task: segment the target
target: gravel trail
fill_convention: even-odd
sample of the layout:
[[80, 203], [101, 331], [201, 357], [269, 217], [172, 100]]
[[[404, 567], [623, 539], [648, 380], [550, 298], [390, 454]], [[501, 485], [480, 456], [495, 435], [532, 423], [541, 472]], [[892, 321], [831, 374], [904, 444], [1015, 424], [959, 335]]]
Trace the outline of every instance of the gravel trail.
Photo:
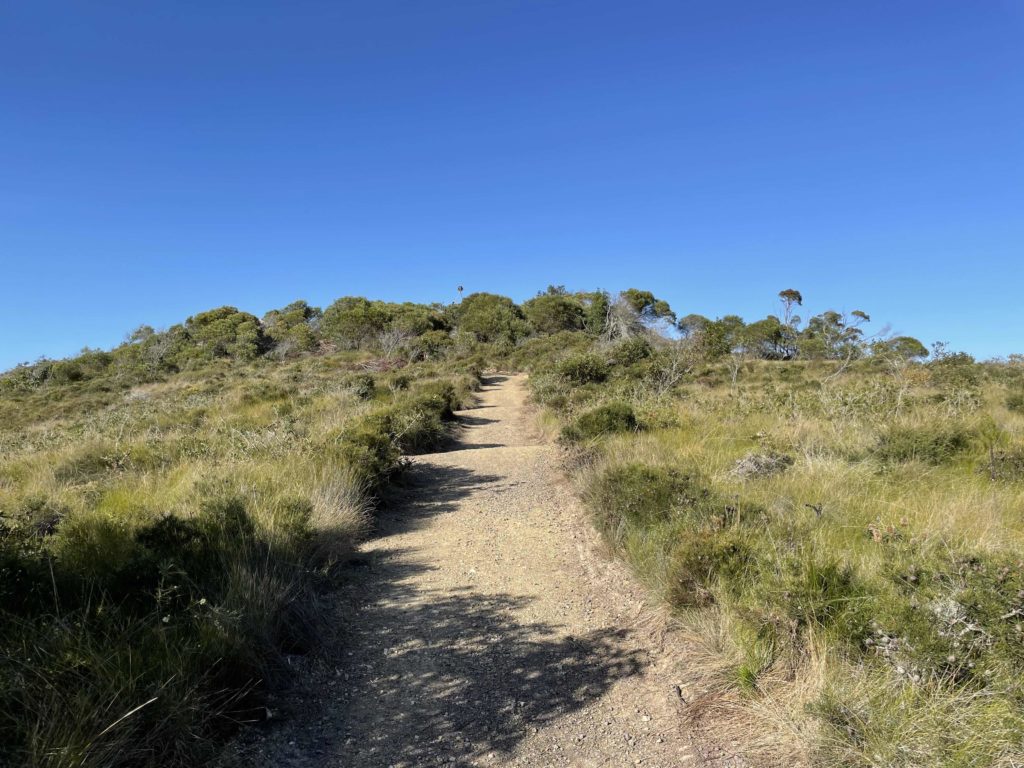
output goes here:
[[670, 768], [702, 764], [681, 725], [679, 694], [672, 682], [671, 663], [659, 653], [656, 633], [644, 626], [642, 595], [617, 565], [594, 554], [592, 536], [558, 464], [557, 448], [536, 438], [528, 410], [523, 376], [494, 376], [485, 383], [477, 407], [458, 414], [464, 427], [453, 451], [414, 457], [408, 486], [380, 517], [376, 536], [364, 545], [334, 608], [340, 628], [336, 653], [329, 650], [318, 662], [298, 658], [300, 684], [279, 706], [286, 715], [285, 723], [266, 730], [246, 749], [245, 765], [304, 768], [450, 766], [644, 766]]

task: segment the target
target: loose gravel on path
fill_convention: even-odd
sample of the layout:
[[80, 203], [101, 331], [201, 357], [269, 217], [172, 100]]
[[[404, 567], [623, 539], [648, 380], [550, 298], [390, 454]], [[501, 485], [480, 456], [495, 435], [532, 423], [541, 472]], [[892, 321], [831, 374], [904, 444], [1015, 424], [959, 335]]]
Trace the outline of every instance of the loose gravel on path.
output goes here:
[[247, 740], [241, 763], [269, 768], [457, 766], [644, 766], [670, 768], [702, 764], [683, 729], [678, 690], [652, 633], [642, 627], [642, 595], [619, 567], [597, 556], [578, 504], [559, 469], [557, 448], [535, 437], [522, 376], [494, 376], [485, 383], [477, 407], [457, 414], [464, 427], [453, 451], [414, 457], [407, 486], [379, 517], [377, 535], [363, 546], [331, 608], [340, 628], [335, 651], [328, 647], [318, 660], [296, 658], [299, 683], [279, 704], [284, 720]]

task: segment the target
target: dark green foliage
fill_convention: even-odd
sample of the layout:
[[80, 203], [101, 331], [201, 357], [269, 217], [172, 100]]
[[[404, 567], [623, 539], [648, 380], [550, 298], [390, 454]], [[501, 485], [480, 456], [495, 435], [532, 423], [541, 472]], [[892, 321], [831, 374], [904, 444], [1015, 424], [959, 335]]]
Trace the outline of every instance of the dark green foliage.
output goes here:
[[283, 357], [294, 354], [309, 352], [315, 349], [318, 339], [316, 326], [324, 313], [319, 308], [311, 307], [306, 301], [298, 300], [279, 310], [271, 310], [264, 315], [262, 322], [266, 333], [273, 343], [275, 352], [278, 356]]
[[[858, 310], [853, 312], [849, 316], [830, 310], [809, 319], [805, 328], [796, 335], [795, 347], [800, 357], [806, 359], [828, 359], [833, 360], [852, 359], [862, 356], [865, 351], [860, 341], [862, 332], [859, 326], [870, 319], [866, 314]], [[796, 329], [783, 329], [783, 337], [790, 333]]]
[[611, 351], [610, 356], [615, 365], [624, 366], [631, 366], [651, 356], [653, 351], [649, 342], [640, 336], [623, 340], [617, 343]]
[[1024, 633], [1020, 619], [1024, 612], [1024, 562], [1015, 557], [960, 553], [938, 550], [913, 555], [910, 563], [892, 571], [892, 578], [898, 596], [879, 602], [871, 629], [865, 636], [864, 645], [910, 676], [923, 680], [936, 679], [985, 687], [996, 671], [1006, 673], [1024, 663]]
[[449, 332], [441, 330], [432, 330], [424, 333], [412, 341], [410, 347], [413, 359], [432, 360], [443, 358], [449, 351], [453, 347], [454, 343]]
[[818, 555], [810, 545], [804, 545], [769, 569], [762, 572], [752, 590], [752, 600], [770, 617], [784, 619], [783, 625], [801, 628], [813, 625], [827, 627], [851, 608], [858, 609], [857, 603], [867, 594], [864, 586], [859, 582], [852, 567]]
[[353, 471], [369, 488], [380, 489], [397, 469], [400, 452], [393, 435], [390, 431], [392, 422], [380, 413], [369, 418], [363, 423], [345, 431], [328, 444], [329, 453]]
[[[144, 743], [152, 739], [183, 757], [209, 755], [207, 738], [234, 728], [234, 721], [257, 702], [258, 681], [268, 675], [283, 637], [277, 629], [298, 621], [294, 614], [252, 614], [232, 596], [232, 577], [257, 563], [267, 576], [277, 568], [293, 569], [271, 554], [272, 546], [257, 530], [241, 498], [213, 494], [191, 518], [166, 517], [134, 530], [122, 523], [97, 517], [72, 518], [55, 533], [53, 545], [46, 548], [30, 531], [0, 533], [0, 704], [0, 752], [27, 764], [79, 765], [75, 752], [103, 755], [104, 743], [94, 743], [102, 724], [137, 706], [140, 710], [122, 726]], [[33, 729], [63, 729], [66, 753], [60, 763], [31, 752], [38, 735]], [[120, 734], [116, 753], [103, 758], [103, 765], [156, 765], [150, 757], [125, 755], [123, 744], [133, 741]], [[50, 721], [32, 725], [35, 706], [46, 706]], [[47, 676], [48, 687], [41, 692], [24, 670]], [[118, 711], [102, 711], [116, 701]], [[101, 725], [89, 726], [98, 713]], [[295, 533], [300, 543], [305, 531]]]
[[434, 411], [442, 420], [449, 421], [454, 419], [454, 411], [466, 406], [471, 396], [465, 386], [461, 390], [451, 381], [433, 381], [420, 384], [415, 388], [411, 402]]
[[968, 449], [971, 443], [972, 433], [962, 426], [954, 425], [941, 425], [922, 427], [914, 427], [893, 425], [880, 435], [873, 452], [882, 462], [891, 463], [917, 461], [937, 465], [951, 460]]
[[506, 297], [488, 293], [475, 293], [468, 296], [453, 310], [459, 330], [472, 334], [481, 342], [513, 342], [527, 334], [528, 328], [523, 312], [512, 300]]
[[565, 359], [557, 366], [557, 371], [560, 376], [572, 384], [584, 384], [603, 381], [608, 377], [609, 367], [606, 361], [600, 356], [590, 353], [583, 353]]
[[675, 324], [676, 316], [666, 301], [657, 298], [652, 292], [631, 288], [621, 292], [621, 297], [643, 320], [651, 322], [662, 320]]
[[697, 520], [704, 520], [716, 511], [716, 503], [706, 486], [705, 481], [696, 473], [684, 473], [674, 469], [636, 464], [629, 464], [608, 469], [598, 477], [586, 493], [599, 528], [607, 533], [615, 532], [623, 522], [637, 526], [649, 525], [666, 520], [674, 514]]
[[1008, 394], [1005, 400], [1005, 407], [1012, 412], [1019, 413], [1024, 413], [1024, 391], [1015, 391]]
[[770, 316], [762, 320], [748, 324], [737, 332], [736, 340], [745, 352], [757, 358], [773, 360], [784, 359], [791, 354], [787, 343], [788, 338], [786, 329], [777, 317]]
[[347, 384], [348, 388], [359, 398], [363, 400], [367, 400], [373, 398], [376, 390], [375, 380], [373, 376], [369, 374], [355, 374], [348, 379]]
[[571, 424], [565, 427], [562, 432], [563, 439], [570, 442], [577, 442], [585, 440], [592, 440], [606, 435], [620, 432], [635, 431], [638, 427], [636, 417], [632, 407], [626, 403], [620, 402], [612, 402], [600, 406], [581, 415]]
[[437, 308], [419, 304], [407, 303], [386, 305], [388, 316], [388, 328], [410, 336], [417, 337], [433, 332], [445, 332], [447, 328]]
[[981, 380], [981, 372], [972, 356], [963, 352], [950, 352], [945, 344], [938, 343], [933, 346], [932, 360], [926, 364], [933, 385], [947, 390], [966, 389], [977, 387]]
[[592, 341], [586, 334], [575, 332], [563, 331], [549, 336], [534, 336], [521, 342], [508, 356], [508, 363], [516, 369], [532, 371], [539, 373], [550, 370], [554, 365], [554, 361], [577, 350], [582, 351], [590, 348]]
[[321, 326], [324, 336], [347, 348], [358, 348], [372, 343], [386, 328], [390, 318], [386, 308], [382, 302], [372, 302], [362, 297], [343, 297], [334, 302], [324, 311]]
[[907, 336], [901, 336], [879, 342], [874, 345], [874, 354], [882, 356], [893, 356], [905, 360], [922, 360], [929, 356], [929, 351], [925, 345], [915, 338]]
[[206, 359], [221, 357], [229, 357], [241, 360], [252, 360], [268, 348], [268, 342], [258, 318], [248, 313], [242, 312], [233, 307], [227, 306], [197, 314], [186, 321], [184, 330], [188, 340], [177, 356], [183, 360]]
[[533, 330], [538, 333], [547, 334], [553, 334], [563, 331], [573, 331], [582, 330], [584, 323], [584, 307], [576, 298], [561, 294], [543, 294], [525, 302], [522, 306], [523, 313]]
[[715, 602], [713, 589], [721, 587], [736, 596], [753, 580], [757, 571], [756, 551], [751, 545], [749, 533], [743, 530], [708, 530], [694, 535], [681, 537], [672, 553], [668, 570], [669, 582], [669, 592], [667, 596], [674, 607], [686, 607], [706, 605]]
[[611, 302], [608, 293], [603, 291], [577, 294], [584, 308], [584, 329], [590, 336], [599, 336], [604, 333]]

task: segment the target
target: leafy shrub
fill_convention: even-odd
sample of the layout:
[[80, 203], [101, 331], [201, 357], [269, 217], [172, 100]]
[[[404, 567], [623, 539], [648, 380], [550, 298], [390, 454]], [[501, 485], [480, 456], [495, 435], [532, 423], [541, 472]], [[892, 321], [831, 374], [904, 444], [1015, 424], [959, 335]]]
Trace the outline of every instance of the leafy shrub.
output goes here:
[[558, 374], [571, 383], [578, 384], [598, 383], [603, 381], [607, 378], [609, 371], [608, 363], [601, 357], [591, 353], [582, 353], [565, 359], [558, 366]]
[[488, 293], [473, 293], [452, 308], [459, 330], [472, 335], [480, 342], [512, 342], [526, 335], [528, 331], [528, 325], [521, 309], [510, 298]]
[[558, 294], [543, 294], [525, 302], [521, 307], [530, 325], [536, 332], [551, 335], [565, 331], [576, 331], [582, 329], [584, 322], [584, 312], [583, 307], [579, 300], [574, 297]]
[[668, 568], [669, 600], [673, 606], [684, 607], [707, 605], [715, 602], [715, 589], [721, 588], [737, 597], [753, 578], [757, 569], [756, 552], [746, 531], [734, 530], [724, 530], [683, 537], [678, 541], [671, 554]]
[[360, 399], [365, 400], [373, 399], [376, 389], [376, 385], [374, 377], [369, 374], [357, 374], [350, 377], [347, 381], [347, 388]]
[[443, 358], [454, 345], [454, 341], [448, 331], [433, 330], [416, 337], [410, 345], [412, 359], [431, 360]]
[[610, 355], [615, 364], [621, 366], [629, 366], [639, 362], [651, 356], [652, 350], [650, 343], [645, 339], [641, 337], [633, 337], [621, 341], [616, 344], [611, 351]]
[[460, 392], [452, 381], [434, 381], [420, 384], [413, 392], [415, 402], [422, 407], [435, 411], [442, 420], [450, 421], [454, 419], [454, 411], [460, 409], [469, 396], [466, 391]]
[[938, 424], [934, 426], [918, 427], [892, 426], [880, 435], [874, 449], [874, 454], [882, 461], [888, 463], [896, 463], [914, 460], [936, 465], [949, 461], [969, 448], [972, 434], [963, 426]]
[[573, 423], [562, 430], [563, 439], [570, 442], [576, 442], [598, 438], [607, 434], [637, 430], [637, 420], [632, 407], [626, 403], [620, 402], [612, 402], [600, 406], [579, 416]]
[[1020, 619], [1024, 612], [1024, 565], [1019, 559], [1005, 555], [984, 555], [938, 551], [914, 555], [910, 564], [893, 572], [892, 576], [899, 598], [877, 602], [878, 613], [871, 636], [865, 642], [868, 647], [891, 664], [900, 673], [916, 681], [936, 679], [985, 686], [1016, 674], [1013, 670], [1024, 663], [1024, 636]]
[[623, 523], [639, 527], [651, 525], [668, 519], [675, 513], [701, 521], [714, 513], [715, 501], [702, 478], [696, 473], [687, 474], [674, 469], [637, 464], [628, 464], [607, 469], [597, 477], [586, 491], [586, 497], [593, 511], [598, 528], [608, 533], [616, 532]]
[[328, 449], [333, 457], [351, 469], [355, 477], [369, 488], [380, 489], [397, 469], [400, 455], [399, 447], [389, 430], [390, 424], [382, 414], [375, 414], [363, 423], [348, 429], [328, 440]]
[[1006, 408], [1012, 412], [1019, 413], [1024, 413], [1024, 391], [1018, 391], [1016, 392], [1012, 392], [1006, 397], [1005, 404]]
[[788, 555], [777, 559], [772, 568], [762, 571], [752, 591], [753, 602], [765, 613], [766, 618], [782, 618], [785, 625], [801, 628], [811, 625], [827, 626], [842, 615], [848, 608], [864, 598], [867, 592], [852, 567], [817, 553], [811, 546], [805, 546]]

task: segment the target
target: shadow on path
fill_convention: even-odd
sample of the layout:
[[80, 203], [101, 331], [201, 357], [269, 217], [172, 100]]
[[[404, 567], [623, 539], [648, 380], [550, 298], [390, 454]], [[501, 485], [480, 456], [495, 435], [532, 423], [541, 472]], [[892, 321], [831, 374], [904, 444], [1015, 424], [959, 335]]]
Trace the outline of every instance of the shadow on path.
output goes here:
[[[270, 768], [412, 767], [506, 765], [519, 745], [543, 726], [591, 705], [619, 681], [641, 674], [647, 657], [633, 648], [622, 629], [598, 629], [570, 637], [559, 624], [532, 619], [535, 598], [462, 586], [458, 562], [442, 560], [430, 537], [445, 535], [445, 526], [427, 529], [438, 517], [465, 510], [468, 497], [477, 496], [483, 507], [491, 497], [523, 481], [518, 477], [482, 472], [426, 459], [418, 460], [378, 516], [373, 542], [358, 559], [360, 567], [345, 568], [337, 603], [342, 629], [326, 646], [315, 671], [290, 698], [291, 717], [278, 736], [263, 743], [256, 764]], [[552, 618], [550, 605], [537, 612]], [[492, 377], [486, 384], [500, 383], [505, 377]], [[570, 758], [565, 752], [552, 760]]]
[[548, 722], [575, 711], [603, 695], [616, 681], [640, 673], [645, 663], [638, 652], [626, 649], [623, 631], [599, 630], [580, 637], [559, 637], [551, 624], [518, 622], [513, 614], [530, 605], [528, 599], [504, 594], [481, 594], [469, 589], [436, 591], [416, 587], [408, 582], [423, 568], [404, 561], [405, 552], [381, 552], [366, 573], [365, 593], [377, 592], [373, 600], [364, 604], [350, 633], [348, 647], [356, 649], [345, 668], [349, 679], [342, 692], [337, 741], [325, 752], [337, 765], [384, 766], [468, 766], [491, 762], [501, 763], [521, 740]]

